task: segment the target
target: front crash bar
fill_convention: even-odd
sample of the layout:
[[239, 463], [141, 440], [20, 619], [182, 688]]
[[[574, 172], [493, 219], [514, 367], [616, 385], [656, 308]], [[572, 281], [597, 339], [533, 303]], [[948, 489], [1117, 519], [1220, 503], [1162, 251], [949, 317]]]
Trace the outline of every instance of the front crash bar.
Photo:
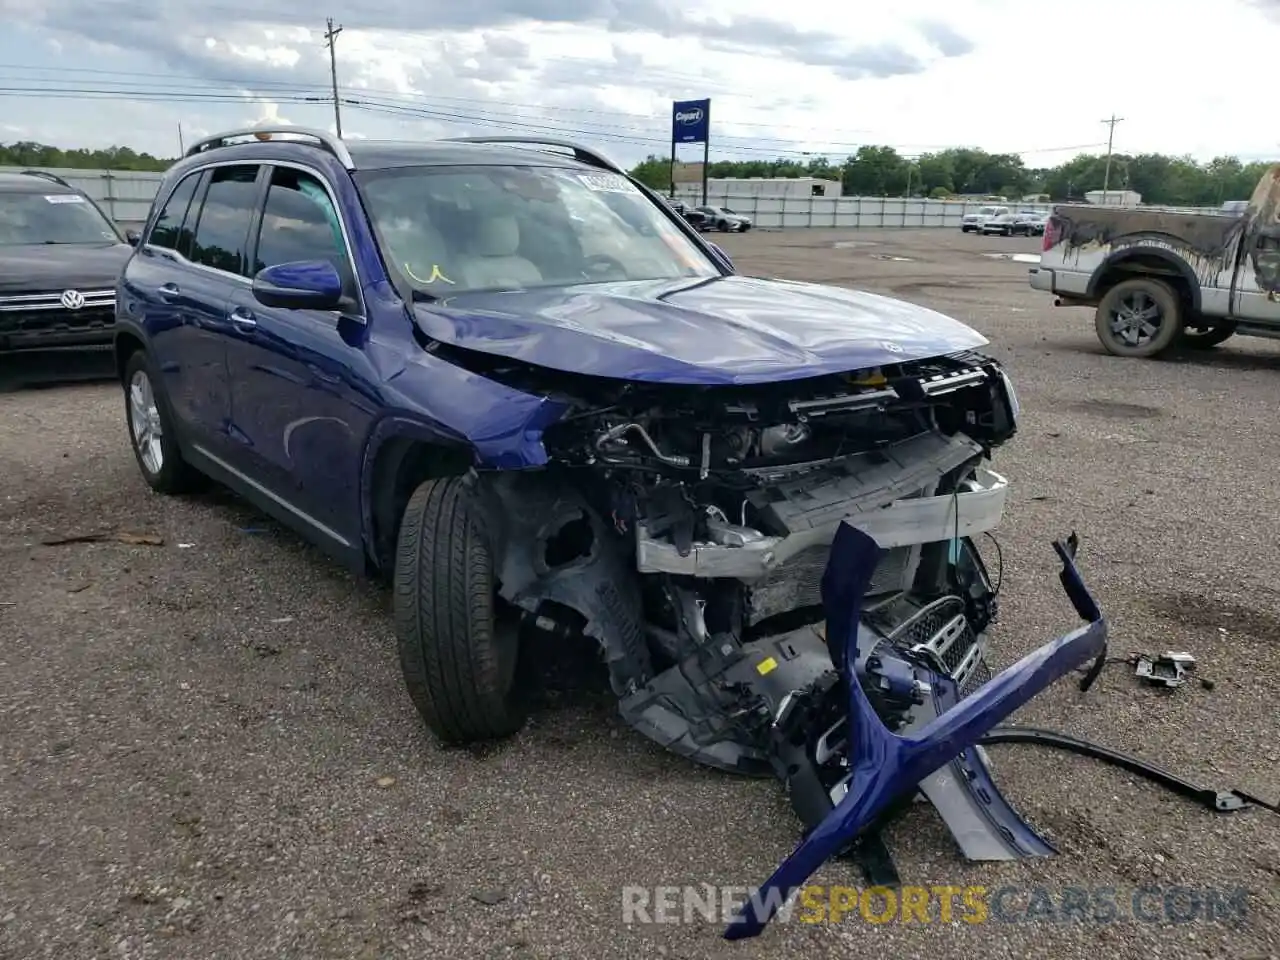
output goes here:
[[1085, 625], [1038, 648], [909, 737], [891, 733], [880, 720], [849, 665], [857, 664], [857, 641], [862, 602], [879, 559], [880, 548], [871, 536], [846, 523], [837, 530], [822, 585], [828, 639], [836, 666], [845, 679], [849, 693], [850, 780], [847, 794], [739, 909], [723, 933], [729, 940], [758, 936], [784, 903], [829, 859], [846, 849], [892, 802], [915, 790], [923, 779], [975, 745], [990, 730], [1053, 683], [1094, 658], [1095, 667], [1106, 660], [1107, 622], [1075, 566], [1076, 537], [1053, 544], [1064, 566], [1059, 579]]

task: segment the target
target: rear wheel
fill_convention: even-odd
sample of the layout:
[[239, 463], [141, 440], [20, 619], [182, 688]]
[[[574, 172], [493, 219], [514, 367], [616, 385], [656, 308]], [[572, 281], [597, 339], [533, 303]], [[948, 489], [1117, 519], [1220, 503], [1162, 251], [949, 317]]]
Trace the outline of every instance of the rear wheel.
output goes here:
[[526, 707], [515, 682], [519, 647], [519, 620], [500, 603], [486, 524], [469, 488], [460, 477], [428, 480], [416, 489], [405, 509], [399, 534], [395, 569], [394, 614], [402, 670], [407, 689], [423, 720], [442, 742], [452, 745], [503, 738], [523, 727]]
[[155, 491], [166, 494], [177, 494], [195, 491], [204, 485], [204, 477], [184, 460], [178, 446], [173, 426], [173, 419], [145, 351], [139, 349], [130, 356], [125, 367], [123, 379], [126, 407], [126, 419], [135, 458], [146, 482]]
[[1139, 277], [1121, 282], [1106, 292], [1096, 310], [1095, 327], [1098, 338], [1108, 352], [1116, 356], [1144, 358], [1153, 357], [1165, 351], [1178, 340], [1184, 328], [1181, 303], [1176, 292], [1167, 283], [1148, 277]]
[[1236, 333], [1237, 325], [1235, 321], [1227, 320], [1215, 321], [1193, 320], [1188, 322], [1179, 345], [1191, 349], [1210, 349], [1224, 342]]

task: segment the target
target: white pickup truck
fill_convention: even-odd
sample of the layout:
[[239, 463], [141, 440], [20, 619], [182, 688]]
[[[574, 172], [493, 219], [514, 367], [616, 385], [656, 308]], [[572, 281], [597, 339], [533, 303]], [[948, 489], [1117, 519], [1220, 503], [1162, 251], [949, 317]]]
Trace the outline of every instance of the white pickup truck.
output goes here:
[[1046, 226], [1040, 263], [1029, 272], [1031, 288], [1055, 294], [1055, 305], [1095, 307], [1095, 332], [1108, 352], [1124, 357], [1154, 357], [1175, 346], [1209, 348], [1236, 334], [1280, 339], [1280, 165], [1275, 165], [1260, 180], [1245, 210], [1238, 213], [1196, 212], [1166, 208], [1123, 208], [1078, 204], [1054, 206]]

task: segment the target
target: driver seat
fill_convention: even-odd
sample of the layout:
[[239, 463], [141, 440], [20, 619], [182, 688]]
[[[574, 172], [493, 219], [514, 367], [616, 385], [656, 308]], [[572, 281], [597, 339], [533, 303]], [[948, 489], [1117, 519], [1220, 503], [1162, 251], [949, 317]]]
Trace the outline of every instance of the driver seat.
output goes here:
[[541, 272], [531, 261], [517, 254], [520, 244], [520, 231], [518, 222], [513, 216], [490, 216], [479, 220], [470, 232], [467, 255], [462, 262], [462, 272], [467, 286], [472, 288], [517, 287], [540, 283], [543, 279]]

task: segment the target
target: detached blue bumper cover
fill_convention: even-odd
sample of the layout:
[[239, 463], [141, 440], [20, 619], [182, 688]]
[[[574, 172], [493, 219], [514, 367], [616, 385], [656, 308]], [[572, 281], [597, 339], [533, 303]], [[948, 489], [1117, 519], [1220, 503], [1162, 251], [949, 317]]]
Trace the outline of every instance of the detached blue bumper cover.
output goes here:
[[822, 587], [828, 637], [837, 668], [847, 682], [851, 772], [848, 793], [740, 909], [723, 934], [731, 940], [757, 936], [792, 894], [828, 859], [840, 853], [894, 801], [916, 789], [924, 778], [976, 744], [990, 730], [1053, 683], [1093, 659], [1095, 666], [1081, 686], [1088, 687], [1106, 659], [1107, 623], [1074, 564], [1075, 538], [1053, 544], [1064, 566], [1059, 578], [1085, 626], [1040, 647], [911, 736], [897, 736], [884, 726], [853, 673], [863, 597], [879, 559], [880, 549], [872, 537], [844, 523], [835, 538]]

